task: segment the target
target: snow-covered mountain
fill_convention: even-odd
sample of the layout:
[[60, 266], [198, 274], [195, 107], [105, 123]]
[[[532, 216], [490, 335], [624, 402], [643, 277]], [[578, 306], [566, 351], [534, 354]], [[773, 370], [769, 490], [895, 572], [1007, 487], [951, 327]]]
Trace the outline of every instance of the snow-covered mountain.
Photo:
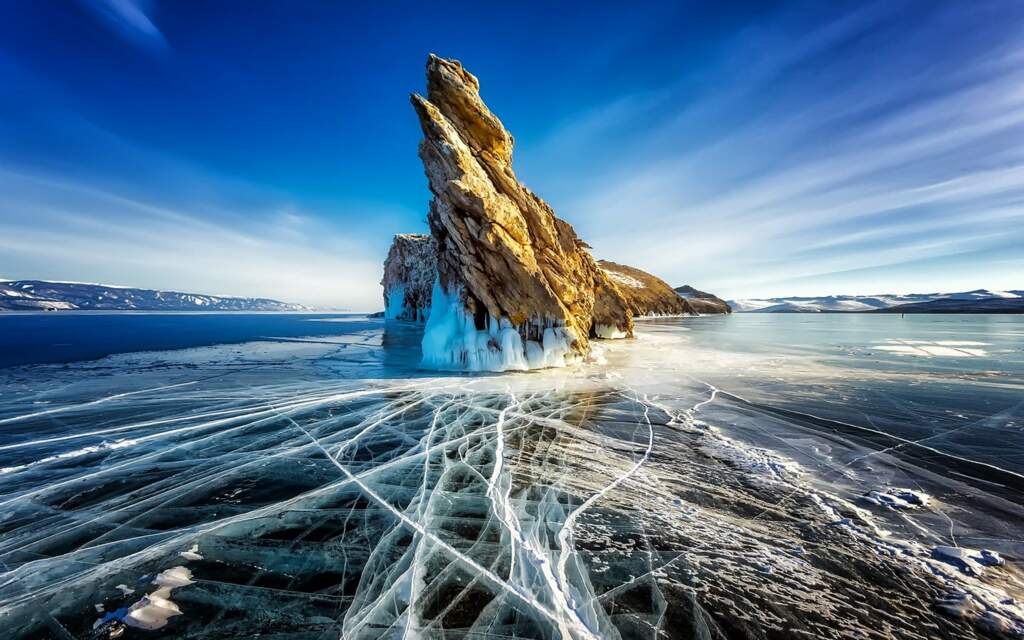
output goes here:
[[[863, 312], [880, 311], [896, 307], [904, 309], [912, 305], [930, 303], [940, 300], [949, 301], [940, 306], [947, 311], [969, 310], [973, 304], [993, 300], [1019, 301], [1021, 309], [1024, 310], [1024, 290], [998, 291], [979, 289], [973, 291], [946, 293], [909, 294], [904, 295], [886, 294], [858, 296], [850, 295], [838, 295], [811, 297], [797, 296], [778, 298], [729, 300], [728, 304], [738, 313], [752, 313]], [[1014, 308], [1018, 305], [1014, 301], [1000, 304], [1005, 308]], [[963, 304], [952, 304], [956, 300]], [[940, 308], [933, 306], [928, 309]]]
[[121, 287], [97, 284], [32, 280], [0, 281], [0, 311], [56, 310], [123, 310], [204, 311], [301, 311], [309, 309], [300, 305], [286, 303], [271, 299], [230, 297]]

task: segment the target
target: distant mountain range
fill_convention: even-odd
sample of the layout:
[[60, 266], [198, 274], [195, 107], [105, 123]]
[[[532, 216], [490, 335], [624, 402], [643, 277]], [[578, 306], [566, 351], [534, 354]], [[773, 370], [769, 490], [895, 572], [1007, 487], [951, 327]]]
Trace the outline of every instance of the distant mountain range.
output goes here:
[[1024, 290], [997, 291], [980, 289], [966, 292], [895, 295], [888, 294], [857, 296], [851, 295], [837, 295], [813, 297], [798, 296], [778, 298], [729, 300], [728, 304], [738, 313], [801, 313], [846, 312], [913, 313], [1024, 313]]
[[97, 284], [27, 280], [14, 281], [0, 281], [0, 311], [117, 310], [152, 311], [304, 311], [309, 309], [301, 305], [285, 303], [273, 299], [230, 297], [121, 287]]

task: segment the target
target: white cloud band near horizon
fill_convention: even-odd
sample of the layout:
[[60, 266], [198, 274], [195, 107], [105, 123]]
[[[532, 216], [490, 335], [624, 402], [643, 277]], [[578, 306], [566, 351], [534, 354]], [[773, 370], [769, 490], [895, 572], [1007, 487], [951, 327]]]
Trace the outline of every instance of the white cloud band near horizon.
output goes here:
[[0, 191], [6, 194], [0, 221], [0, 270], [8, 279], [85, 280], [115, 285], [229, 296], [273, 298], [287, 302], [371, 312], [382, 307], [379, 279], [382, 267], [374, 251], [338, 237], [336, 230], [326, 230], [321, 222], [289, 211], [267, 216], [240, 214], [229, 224], [221, 214], [216, 221], [197, 212], [176, 211], [78, 183], [57, 178], [27, 175], [0, 170]]

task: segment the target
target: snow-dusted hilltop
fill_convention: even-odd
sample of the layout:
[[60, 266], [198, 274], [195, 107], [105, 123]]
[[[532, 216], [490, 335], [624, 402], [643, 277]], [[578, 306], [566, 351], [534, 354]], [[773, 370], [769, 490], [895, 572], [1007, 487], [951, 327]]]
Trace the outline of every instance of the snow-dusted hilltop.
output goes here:
[[400, 234], [395, 236], [384, 266], [384, 274], [381, 284], [383, 286], [385, 307], [384, 318], [391, 319], [424, 322], [429, 314], [432, 289], [437, 272], [436, 263], [436, 248], [431, 236], [419, 234]]
[[907, 313], [923, 312], [927, 313], [958, 312], [1024, 312], [1024, 290], [998, 291], [979, 289], [965, 292], [913, 294], [900, 295], [886, 294], [858, 296], [850, 295], [836, 295], [812, 297], [795, 296], [782, 298], [744, 299], [728, 301], [736, 312], [778, 313], [829, 312], [882, 312], [891, 311]]
[[702, 315], [713, 314], [728, 314], [732, 312], [730, 305], [718, 297], [710, 293], [699, 290], [689, 285], [686, 285], [673, 289], [678, 295], [686, 299], [690, 307], [697, 313]]
[[229, 297], [121, 287], [97, 284], [24, 280], [0, 282], [0, 311], [61, 310], [228, 311], [297, 311], [306, 310], [304, 306], [285, 303], [270, 299]]
[[427, 220], [437, 245], [438, 276], [433, 285], [431, 308], [423, 340], [423, 365], [441, 368], [501, 370], [560, 366], [589, 352], [589, 339], [599, 334], [618, 337], [632, 334], [632, 319], [625, 301], [568, 223], [557, 218], [547, 204], [519, 183], [511, 166], [513, 138], [479, 97], [479, 81], [456, 61], [430, 56], [427, 65], [427, 96], [411, 96], [424, 136], [419, 151], [433, 196]]
[[687, 300], [675, 292], [667, 283], [653, 275], [636, 268], [600, 259], [599, 264], [622, 293], [630, 307], [634, 316], [666, 316], [695, 315], [696, 311], [689, 305]]

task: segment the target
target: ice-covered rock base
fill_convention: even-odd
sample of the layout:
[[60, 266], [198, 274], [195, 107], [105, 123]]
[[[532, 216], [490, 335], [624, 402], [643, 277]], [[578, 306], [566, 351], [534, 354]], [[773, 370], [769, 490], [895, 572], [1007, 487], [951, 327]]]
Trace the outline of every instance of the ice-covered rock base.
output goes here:
[[614, 326], [600, 324], [596, 324], [594, 330], [596, 337], [603, 339], [623, 339], [628, 337], [627, 333]]
[[[573, 339], [568, 328], [561, 326], [550, 326], [550, 322], [540, 321], [533, 323], [522, 331], [505, 318], [485, 317], [485, 328], [478, 328], [476, 318], [467, 313], [461, 290], [446, 292], [438, 279], [434, 285], [431, 300], [431, 309], [422, 342], [422, 365], [427, 368], [445, 370], [490, 371], [494, 372], [563, 367], [576, 360], [571, 349]], [[524, 339], [522, 334], [537, 336], [538, 340]]]

